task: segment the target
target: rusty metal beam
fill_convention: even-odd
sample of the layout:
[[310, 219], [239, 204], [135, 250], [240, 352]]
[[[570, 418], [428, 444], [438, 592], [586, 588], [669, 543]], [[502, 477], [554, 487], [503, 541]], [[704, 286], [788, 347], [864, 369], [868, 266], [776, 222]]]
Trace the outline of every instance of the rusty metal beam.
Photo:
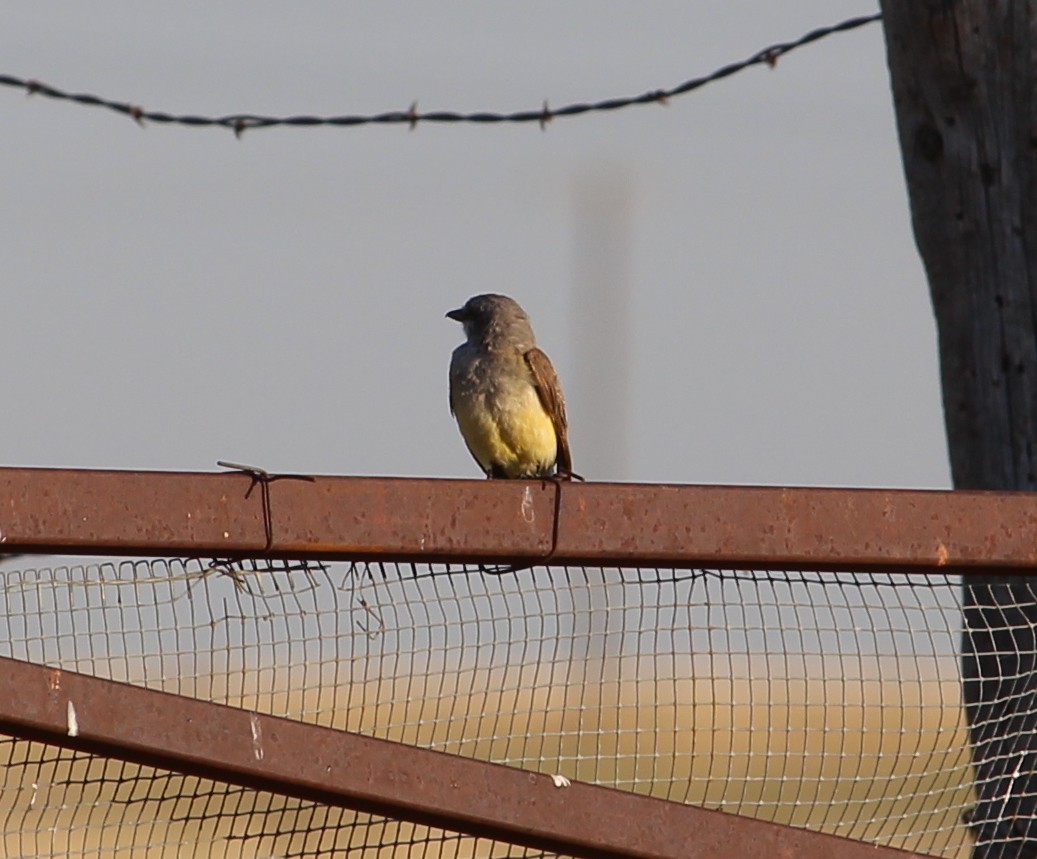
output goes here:
[[0, 657], [0, 732], [49, 744], [319, 802], [578, 857], [643, 857], [647, 859], [694, 859], [723, 856], [733, 859], [778, 855], [787, 859], [838, 856], [847, 859], [904, 859], [915, 854], [581, 783], [558, 789], [549, 775], [539, 774], [271, 716]]
[[576, 483], [344, 477], [318, 476], [311, 480], [277, 479], [263, 486], [242, 473], [183, 473], [1, 468], [0, 473], [0, 545], [3, 551], [69, 554], [247, 556], [268, 552], [273, 557], [434, 562], [499, 562], [688, 567], [940, 571], [944, 572], [1037, 571], [1037, 494], [1012, 493]]

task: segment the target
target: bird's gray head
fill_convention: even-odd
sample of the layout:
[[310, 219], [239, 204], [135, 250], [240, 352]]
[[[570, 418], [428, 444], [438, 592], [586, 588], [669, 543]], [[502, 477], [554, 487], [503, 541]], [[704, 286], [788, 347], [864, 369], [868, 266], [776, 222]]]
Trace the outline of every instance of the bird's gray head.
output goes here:
[[448, 312], [445, 316], [462, 323], [468, 342], [490, 349], [509, 347], [525, 352], [534, 347], [536, 343], [529, 317], [517, 302], [508, 296], [496, 294], [482, 294], [470, 298], [461, 308]]

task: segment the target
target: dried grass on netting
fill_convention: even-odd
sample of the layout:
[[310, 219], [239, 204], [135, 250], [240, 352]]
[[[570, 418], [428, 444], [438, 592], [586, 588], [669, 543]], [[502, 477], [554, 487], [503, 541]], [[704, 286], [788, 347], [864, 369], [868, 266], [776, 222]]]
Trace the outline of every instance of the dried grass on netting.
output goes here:
[[[883, 574], [688, 571], [647, 569], [537, 568], [502, 575], [456, 566], [147, 560], [0, 570], [0, 635], [8, 655], [366, 734], [925, 852], [958, 855], [968, 839], [959, 816], [969, 803], [971, 774], [962, 723], [957, 656], [961, 604], [957, 579]], [[427, 831], [383, 820], [396, 828], [372, 849], [423, 841]], [[447, 839], [434, 849], [435, 855], [470, 855], [473, 843]]]

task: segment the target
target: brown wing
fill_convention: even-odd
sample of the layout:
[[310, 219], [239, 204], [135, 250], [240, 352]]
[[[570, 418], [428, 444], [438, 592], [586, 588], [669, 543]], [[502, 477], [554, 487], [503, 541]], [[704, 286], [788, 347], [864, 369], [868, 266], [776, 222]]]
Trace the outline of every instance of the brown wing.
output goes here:
[[539, 399], [545, 410], [551, 419], [555, 430], [557, 441], [557, 451], [556, 470], [561, 475], [572, 476], [572, 462], [568, 438], [568, 427], [564, 399], [557, 374], [548, 356], [538, 348], [531, 348], [524, 356], [532, 374]]

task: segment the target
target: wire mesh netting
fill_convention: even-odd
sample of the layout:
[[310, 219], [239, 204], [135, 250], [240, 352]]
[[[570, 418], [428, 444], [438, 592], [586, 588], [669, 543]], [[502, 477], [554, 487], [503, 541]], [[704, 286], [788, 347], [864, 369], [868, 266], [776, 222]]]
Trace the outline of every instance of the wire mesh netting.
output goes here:
[[[973, 801], [958, 657], [961, 622], [960, 581], [954, 577], [820, 572], [742, 572], [538, 567], [500, 575], [458, 566], [146, 560], [31, 567], [24, 557], [0, 565], [0, 654], [332, 727], [670, 799], [945, 856], [966, 856], [970, 838], [961, 817]], [[523, 855], [514, 847], [6, 737], [0, 744], [4, 856], [213, 855], [252, 857], [330, 857], [348, 849], [371, 855], [474, 856]]]

